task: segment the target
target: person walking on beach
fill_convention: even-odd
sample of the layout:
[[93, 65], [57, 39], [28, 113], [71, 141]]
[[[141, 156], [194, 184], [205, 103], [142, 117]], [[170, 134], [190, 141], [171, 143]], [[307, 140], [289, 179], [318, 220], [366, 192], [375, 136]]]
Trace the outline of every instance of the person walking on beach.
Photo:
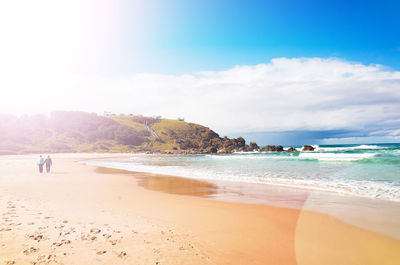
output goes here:
[[42, 173], [43, 173], [43, 166], [45, 162], [44, 158], [43, 158], [41, 154], [40, 157], [37, 163], [39, 168], [39, 172]]
[[48, 155], [45, 161], [44, 162], [46, 166], [46, 172], [48, 173], [50, 172], [50, 168], [52, 165], [52, 160], [49, 155]]

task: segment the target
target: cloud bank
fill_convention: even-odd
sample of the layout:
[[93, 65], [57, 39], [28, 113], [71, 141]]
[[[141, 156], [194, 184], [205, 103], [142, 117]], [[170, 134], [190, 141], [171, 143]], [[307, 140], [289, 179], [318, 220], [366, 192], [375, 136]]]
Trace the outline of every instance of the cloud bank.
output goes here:
[[57, 74], [31, 77], [28, 79], [0, 81], [0, 85], [5, 88], [1, 100], [0, 112], [46, 112], [59, 109], [72, 109], [99, 112], [107, 111], [150, 115], [160, 115], [173, 118], [183, 117], [188, 121], [204, 124], [223, 134], [231, 134], [240, 132], [319, 131], [345, 130], [363, 132], [368, 135], [400, 136], [400, 72], [391, 70], [379, 65], [364, 65], [334, 58], [323, 59], [319, 58], [276, 58], [265, 64], [241, 66], [222, 71], [212, 71], [181, 75], [145, 74], [107, 77]]

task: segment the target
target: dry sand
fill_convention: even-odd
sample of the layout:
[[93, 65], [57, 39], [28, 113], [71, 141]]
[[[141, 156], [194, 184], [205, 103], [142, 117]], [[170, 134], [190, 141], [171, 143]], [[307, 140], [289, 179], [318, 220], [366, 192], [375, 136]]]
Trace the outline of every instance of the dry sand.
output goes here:
[[[0, 264], [302, 264], [400, 264], [400, 241], [347, 224], [331, 216], [298, 209], [291, 209], [262, 205], [225, 202], [202, 198], [216, 188], [211, 184], [198, 181], [184, 182], [179, 178], [171, 178], [168, 185], [177, 189], [193, 187], [193, 193], [200, 197], [194, 197], [184, 192], [179, 195], [167, 194], [145, 189], [136, 184], [147, 177], [142, 174], [122, 174], [116, 171], [106, 172], [78, 162], [93, 157], [105, 157], [110, 155], [82, 154], [53, 154], [54, 167], [51, 174], [38, 174], [35, 164], [38, 156], [0, 156]], [[308, 198], [299, 196], [299, 203]]]

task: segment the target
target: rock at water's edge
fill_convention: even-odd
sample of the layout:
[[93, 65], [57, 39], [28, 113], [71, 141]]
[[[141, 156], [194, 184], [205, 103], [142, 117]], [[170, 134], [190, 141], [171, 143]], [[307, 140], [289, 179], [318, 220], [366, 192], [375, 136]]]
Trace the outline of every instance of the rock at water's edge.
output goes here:
[[316, 149], [312, 146], [308, 145], [304, 145], [302, 149], [302, 151], [313, 151]]

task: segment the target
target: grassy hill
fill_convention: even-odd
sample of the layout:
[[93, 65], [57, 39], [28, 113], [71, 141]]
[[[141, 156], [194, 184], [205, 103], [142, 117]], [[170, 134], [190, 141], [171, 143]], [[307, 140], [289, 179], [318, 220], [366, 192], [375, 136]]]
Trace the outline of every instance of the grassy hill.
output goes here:
[[114, 152], [167, 151], [193, 153], [227, 152], [248, 149], [243, 138], [234, 139], [222, 138], [216, 133], [210, 129], [200, 125], [177, 120], [155, 118], [131, 115], [117, 115], [100, 116], [93, 113], [59, 111], [51, 113], [50, 117], [42, 115], [15, 117], [17, 116], [0, 114], [0, 154], [48, 153], [59, 152]]

